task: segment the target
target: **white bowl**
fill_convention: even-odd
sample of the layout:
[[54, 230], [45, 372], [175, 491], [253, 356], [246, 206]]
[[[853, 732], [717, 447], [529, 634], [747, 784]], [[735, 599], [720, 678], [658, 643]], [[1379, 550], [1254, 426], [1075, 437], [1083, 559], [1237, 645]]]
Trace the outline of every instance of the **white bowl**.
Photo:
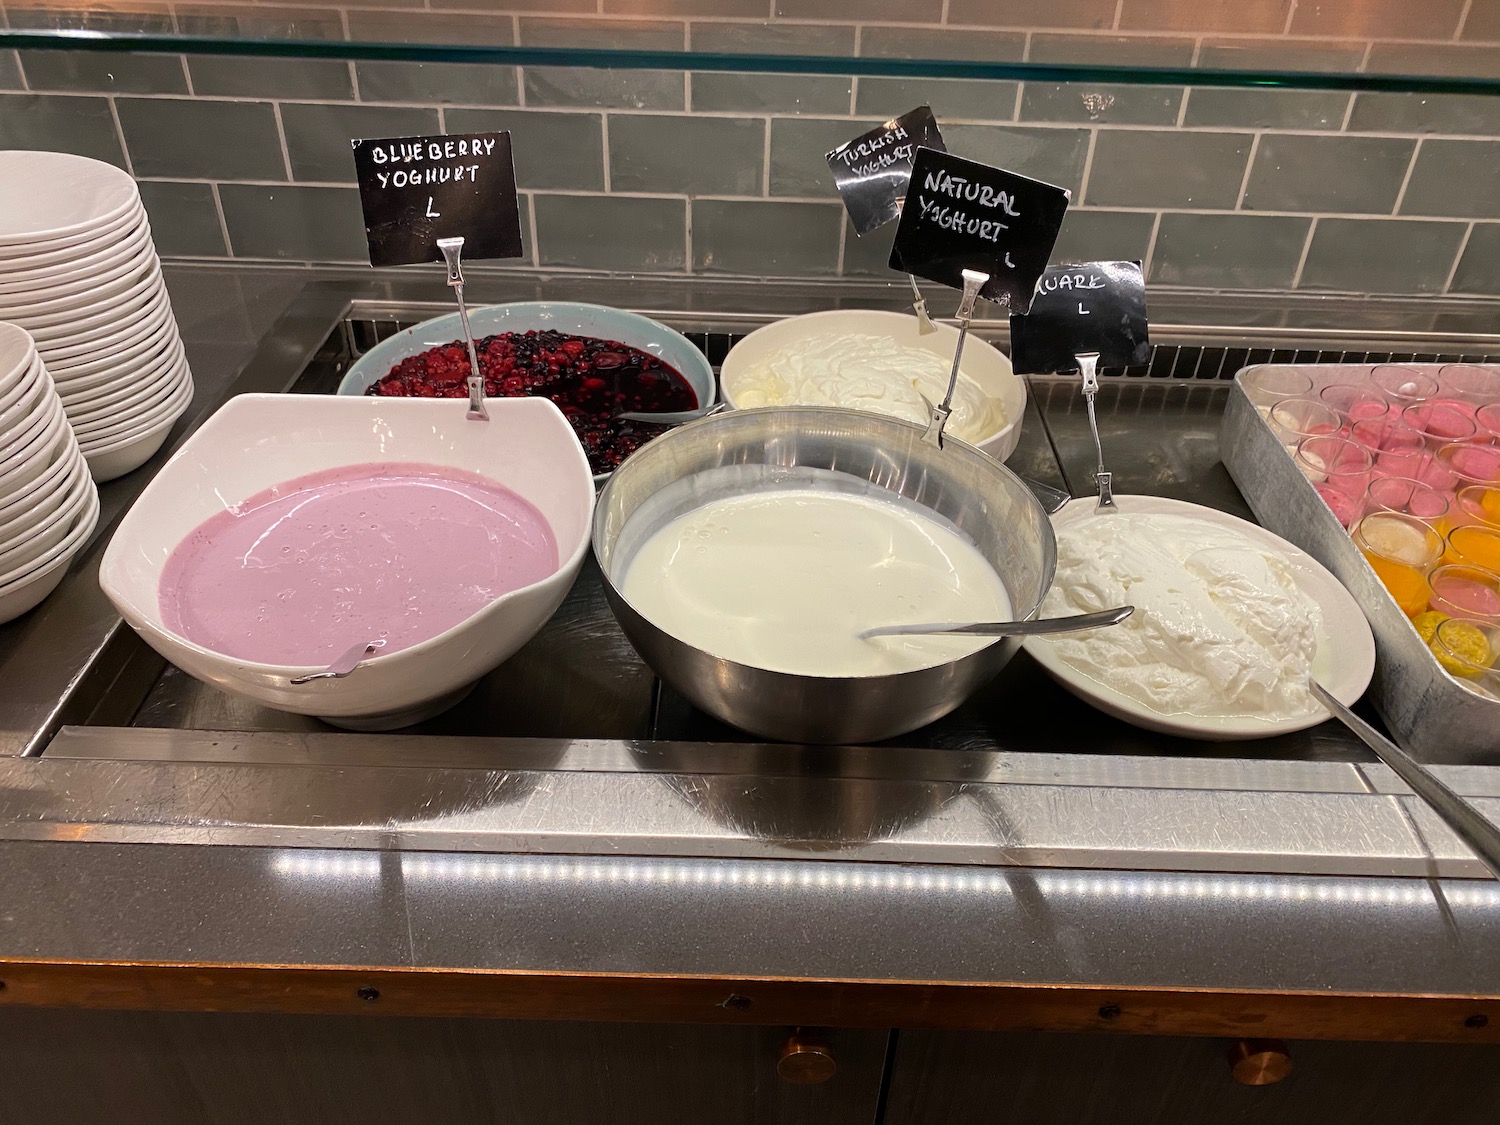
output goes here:
[[138, 190], [130, 174], [104, 162], [63, 153], [13, 150], [0, 152], [0, 245], [23, 245], [95, 231], [109, 225], [141, 204]]
[[55, 389], [38, 359], [28, 374], [0, 400], [0, 435], [9, 434], [19, 429], [28, 428], [34, 415], [41, 410], [47, 399], [55, 396]]
[[169, 300], [163, 298], [89, 330], [80, 330], [68, 338], [52, 341], [38, 341], [38, 349], [50, 371], [55, 366], [65, 371], [71, 363], [109, 360], [141, 341], [158, 339], [170, 321], [174, 334], [176, 330]]
[[[369, 730], [405, 725], [443, 706], [517, 650], [543, 626], [570, 589], [588, 549], [595, 485], [581, 446], [558, 407], [541, 398], [492, 399], [489, 422], [467, 422], [461, 401], [273, 394], [239, 396], [226, 404], [160, 469], [120, 525], [101, 562], [100, 585], [122, 615], [154, 649], [178, 667], [215, 686], [271, 706]], [[348, 677], [291, 685], [288, 679], [321, 669], [246, 662], [206, 649], [166, 629], [159, 608], [159, 582], [167, 557], [205, 519], [277, 483], [324, 470], [376, 461], [435, 464], [475, 472], [512, 490], [537, 507], [553, 530], [559, 552], [560, 570], [542, 581], [502, 596], [460, 624], [421, 644], [368, 661]]]
[[149, 364], [161, 355], [178, 339], [174, 326], [170, 327], [164, 317], [160, 324], [146, 335], [99, 354], [96, 358], [68, 359], [46, 359], [47, 369], [60, 389], [65, 386], [81, 388], [106, 382], [141, 364]]
[[0, 396], [4, 395], [28, 371], [37, 354], [35, 343], [22, 326], [0, 322]]
[[180, 338], [173, 332], [163, 330], [155, 340], [146, 341], [150, 346], [91, 374], [75, 376], [70, 369], [64, 368], [58, 374], [49, 363], [48, 369], [61, 396], [66, 403], [83, 395], [104, 393], [117, 384], [134, 381], [149, 373], [155, 374], [175, 363], [181, 345]]
[[64, 296], [93, 280], [116, 274], [127, 264], [149, 260], [156, 255], [149, 228], [144, 225], [126, 230], [124, 240], [110, 243], [81, 257], [28, 268], [20, 268], [13, 265], [13, 260], [0, 260], [0, 292], [6, 300], [14, 300], [26, 294], [36, 294], [34, 299], [41, 300]]
[[44, 315], [50, 312], [84, 305], [127, 292], [158, 264], [155, 253], [149, 246], [104, 266], [81, 271], [77, 277], [54, 284], [19, 283], [13, 284], [0, 283], [0, 315], [10, 315], [13, 310], [26, 315]]
[[76, 428], [107, 419], [121, 419], [144, 407], [165, 401], [178, 390], [186, 377], [183, 353], [180, 344], [175, 343], [170, 351], [154, 363], [112, 383], [77, 391], [59, 392], [70, 421]]
[[[934, 322], [934, 332], [919, 335], [917, 318], [911, 314], [873, 310], [836, 310], [796, 316], [759, 328], [738, 342], [726, 356], [720, 372], [720, 392], [727, 406], [736, 406], [736, 389], [769, 355], [791, 349], [812, 336], [846, 334], [889, 336], [900, 346], [925, 349], [951, 362], [959, 331], [950, 325]], [[1003, 462], [1018, 445], [1026, 403], [1026, 383], [1014, 374], [1008, 356], [971, 334], [966, 339], [960, 370], [1001, 406], [1007, 424], [1000, 429], [969, 442], [996, 459]]]
[[184, 364], [162, 397], [139, 403], [129, 410], [116, 414], [107, 414], [92, 421], [75, 423], [70, 416], [70, 424], [86, 454], [91, 451], [151, 430], [161, 422], [175, 420], [190, 404], [194, 391], [190, 373]]
[[9, 441], [0, 444], [0, 493], [18, 489], [33, 480], [57, 460], [67, 443], [75, 440], [60, 402], [55, 401], [38, 413], [30, 427]]
[[121, 314], [143, 308], [165, 296], [165, 290], [159, 264], [153, 262], [147, 271], [129, 279], [125, 290], [89, 295], [84, 303], [63, 308], [37, 306], [35, 312], [5, 311], [9, 320], [25, 327], [41, 347], [73, 336], [78, 332], [108, 325], [121, 318]]
[[42, 555], [25, 566], [0, 575], [0, 622], [8, 621], [32, 608], [50, 593], [61, 581], [72, 558], [87, 542], [98, 522], [99, 506], [97, 490], [90, 489], [85, 498], [85, 506], [75, 517], [63, 539]]
[[146, 214], [143, 206], [138, 203], [135, 207], [127, 210], [108, 223], [69, 235], [14, 244], [0, 243], [0, 270], [14, 264], [16, 268], [27, 269], [51, 265], [91, 254], [122, 240], [145, 220]]
[[103, 483], [125, 475], [145, 464], [163, 445], [177, 419], [176, 414], [159, 422], [144, 432], [84, 452], [91, 476], [96, 483]]
[[87, 506], [87, 497], [96, 493], [95, 484], [86, 472], [68, 477], [65, 490], [58, 501], [30, 525], [24, 536], [0, 544], [0, 573], [12, 572], [29, 565], [44, 555], [65, 538], [78, 514]]
[[14, 489], [0, 495], [0, 549], [8, 547], [24, 530], [51, 510], [60, 506], [69, 489], [73, 472], [87, 468], [75, 444], [34, 478]]

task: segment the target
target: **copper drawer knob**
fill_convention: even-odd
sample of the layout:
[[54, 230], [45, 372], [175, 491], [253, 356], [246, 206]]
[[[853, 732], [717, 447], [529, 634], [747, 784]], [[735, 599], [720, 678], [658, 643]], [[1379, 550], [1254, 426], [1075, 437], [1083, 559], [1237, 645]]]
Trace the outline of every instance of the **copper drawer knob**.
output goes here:
[[781, 1047], [776, 1066], [778, 1076], [783, 1080], [796, 1085], [812, 1085], [826, 1082], [835, 1076], [837, 1063], [831, 1048], [827, 1043], [799, 1032], [788, 1037]]
[[1240, 1039], [1231, 1046], [1228, 1056], [1229, 1064], [1235, 1081], [1249, 1086], [1261, 1086], [1279, 1082], [1290, 1074], [1293, 1065], [1287, 1046], [1283, 1041], [1271, 1039]]

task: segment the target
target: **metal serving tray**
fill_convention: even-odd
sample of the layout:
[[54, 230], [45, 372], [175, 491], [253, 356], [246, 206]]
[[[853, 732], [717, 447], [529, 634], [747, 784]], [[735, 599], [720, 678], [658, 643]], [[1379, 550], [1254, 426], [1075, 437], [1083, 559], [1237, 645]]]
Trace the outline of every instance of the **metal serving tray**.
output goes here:
[[[1369, 621], [1378, 646], [1374, 678], [1367, 696], [1398, 740], [1420, 759], [1434, 763], [1500, 764], [1500, 702], [1472, 692], [1444, 671], [1362, 556], [1347, 533], [1296, 466], [1290, 454], [1242, 390], [1240, 379], [1248, 372], [1278, 365], [1247, 367], [1238, 374], [1225, 409], [1220, 442], [1222, 460], [1261, 524], [1309, 553], [1332, 571], [1354, 596]], [[1369, 366], [1327, 364], [1297, 367], [1320, 387], [1354, 368], [1369, 371]], [[1415, 364], [1413, 368], [1435, 374], [1438, 366]]]

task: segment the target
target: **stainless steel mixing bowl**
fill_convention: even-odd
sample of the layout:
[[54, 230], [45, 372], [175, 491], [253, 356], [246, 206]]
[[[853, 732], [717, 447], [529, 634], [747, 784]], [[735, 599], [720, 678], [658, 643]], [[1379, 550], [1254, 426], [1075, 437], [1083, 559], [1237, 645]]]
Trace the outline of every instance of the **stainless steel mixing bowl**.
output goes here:
[[773, 489], [828, 488], [864, 494], [893, 493], [938, 514], [972, 540], [1006, 584], [1016, 619], [1033, 616], [1051, 583], [1055, 567], [1055, 540], [1049, 519], [1027, 486], [1004, 466], [965, 443], [949, 439], [941, 450], [921, 442], [923, 427], [877, 414], [819, 407], [736, 410], [682, 426], [649, 443], [622, 463], [600, 495], [593, 524], [593, 546], [604, 575], [607, 598], [627, 637], [656, 674], [704, 711], [756, 735], [797, 742], [850, 743], [876, 741], [904, 733], [946, 715], [996, 674], [1013, 655], [1020, 640], [1003, 638], [968, 656], [922, 670], [873, 677], [818, 677], [769, 671], [717, 657], [669, 635], [637, 612], [619, 592], [622, 579], [639, 545], [663, 525], [687, 511], [728, 496]]

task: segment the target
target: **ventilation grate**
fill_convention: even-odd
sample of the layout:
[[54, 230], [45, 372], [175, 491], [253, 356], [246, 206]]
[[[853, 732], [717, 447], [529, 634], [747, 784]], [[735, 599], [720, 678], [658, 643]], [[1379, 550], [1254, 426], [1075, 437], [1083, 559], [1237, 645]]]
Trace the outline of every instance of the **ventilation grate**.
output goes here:
[[[1383, 352], [1271, 348], [1259, 348], [1164, 344], [1154, 346], [1149, 363], [1123, 368], [1101, 368], [1100, 376], [1184, 380], [1229, 380], [1243, 367], [1266, 363], [1297, 364], [1457, 363], [1500, 363], [1500, 354]], [[347, 340], [355, 359], [381, 341], [421, 321], [394, 319], [351, 319], [345, 322], [348, 330]], [[717, 370], [730, 350], [746, 333], [688, 331], [683, 334], [702, 351]]]

